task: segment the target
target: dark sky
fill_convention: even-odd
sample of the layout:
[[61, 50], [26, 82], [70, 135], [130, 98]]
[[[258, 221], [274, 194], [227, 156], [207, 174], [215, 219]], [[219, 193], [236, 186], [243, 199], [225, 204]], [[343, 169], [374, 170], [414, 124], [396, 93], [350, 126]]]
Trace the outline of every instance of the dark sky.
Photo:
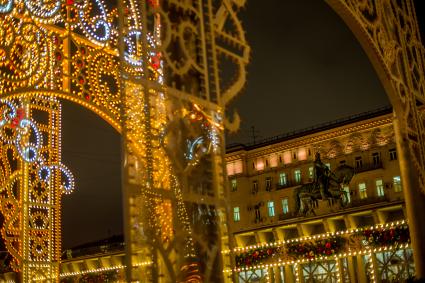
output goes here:
[[[388, 105], [388, 100], [366, 55], [349, 29], [324, 1], [312, 0], [271, 0], [265, 1], [249, 0], [242, 16], [252, 50], [252, 61], [249, 67], [248, 83], [244, 93], [232, 105], [238, 108], [242, 119], [242, 128], [239, 134], [230, 136], [229, 142], [245, 142], [250, 141], [247, 129], [254, 125], [263, 138], [329, 121]], [[76, 191], [63, 199], [63, 240], [65, 248], [122, 232], [122, 215], [120, 181], [120, 136], [111, 126], [89, 111], [69, 102], [63, 102], [63, 161], [74, 173], [76, 180]]]

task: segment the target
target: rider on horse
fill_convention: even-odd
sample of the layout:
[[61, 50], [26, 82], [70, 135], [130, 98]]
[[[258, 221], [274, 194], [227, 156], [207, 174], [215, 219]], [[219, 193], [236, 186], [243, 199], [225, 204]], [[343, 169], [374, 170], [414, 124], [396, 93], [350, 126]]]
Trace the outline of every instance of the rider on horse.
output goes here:
[[319, 152], [317, 152], [315, 156], [316, 157], [314, 163], [314, 184], [315, 188], [319, 189], [323, 200], [327, 199], [330, 195], [329, 190], [329, 184], [331, 177], [331, 172], [329, 168], [321, 161]]

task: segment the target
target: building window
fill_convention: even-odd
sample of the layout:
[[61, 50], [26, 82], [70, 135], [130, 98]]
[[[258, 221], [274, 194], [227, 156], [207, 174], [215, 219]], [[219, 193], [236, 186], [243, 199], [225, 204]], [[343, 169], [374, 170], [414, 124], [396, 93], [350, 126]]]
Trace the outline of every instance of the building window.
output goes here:
[[380, 154], [377, 152], [376, 152], [372, 154], [373, 164], [374, 165], [379, 165], [380, 163]]
[[378, 197], [383, 197], [384, 195], [384, 187], [382, 179], [377, 179], [375, 183], [376, 183], [376, 188]]
[[391, 161], [393, 160], [397, 160], [397, 153], [395, 148], [389, 150], [390, 159]]
[[274, 203], [273, 201], [268, 201], [268, 215], [271, 217], [275, 216]]
[[289, 205], [288, 198], [284, 198], [283, 200], [282, 198], [282, 210], [284, 214], [287, 214], [289, 211]]
[[365, 183], [361, 183], [358, 185], [359, 193], [359, 197], [360, 199], [364, 199], [367, 198], [367, 194], [366, 185]]
[[235, 207], [233, 208], [234, 216], [234, 222], [236, 222], [240, 221], [240, 211], [239, 207]]
[[236, 191], [237, 189], [237, 180], [236, 179], [232, 179], [231, 181], [231, 185], [232, 191]]
[[302, 182], [301, 181], [301, 171], [302, 170], [298, 169], [294, 171], [295, 182], [298, 183]]
[[401, 192], [402, 190], [401, 180], [400, 176], [396, 176], [394, 177], [393, 178], [393, 183], [394, 191], [397, 192]]
[[309, 178], [311, 181], [314, 177], [314, 167], [309, 167]]
[[362, 163], [362, 157], [358, 156], [360, 157], [355, 157], [355, 164], [356, 168], [361, 168], [363, 164]]
[[343, 188], [345, 199], [346, 197], [346, 202], [349, 203], [351, 202], [351, 198], [349, 186], [344, 186]]
[[252, 182], [252, 194], [254, 194], [258, 193], [258, 183], [256, 180]]
[[271, 191], [272, 189], [272, 179], [271, 177], [267, 177], [266, 180], [265, 184], [266, 186], [266, 191]]
[[279, 176], [279, 185], [283, 186], [287, 184], [287, 180], [286, 173], [280, 173]]

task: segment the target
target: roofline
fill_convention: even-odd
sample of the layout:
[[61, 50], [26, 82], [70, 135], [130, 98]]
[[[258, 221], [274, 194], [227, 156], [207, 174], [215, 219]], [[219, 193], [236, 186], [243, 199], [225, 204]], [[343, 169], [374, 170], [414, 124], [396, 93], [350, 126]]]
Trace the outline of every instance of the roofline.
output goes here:
[[328, 130], [347, 125], [353, 123], [370, 119], [386, 115], [392, 113], [392, 106], [387, 106], [365, 112], [364, 112], [328, 122], [322, 123], [306, 128], [285, 133], [280, 135], [267, 138], [261, 140], [255, 143], [249, 143], [245, 144], [239, 143], [233, 143], [226, 146], [226, 154], [233, 153], [242, 150], [246, 151], [255, 149], [289, 140], [301, 137], [323, 131]]

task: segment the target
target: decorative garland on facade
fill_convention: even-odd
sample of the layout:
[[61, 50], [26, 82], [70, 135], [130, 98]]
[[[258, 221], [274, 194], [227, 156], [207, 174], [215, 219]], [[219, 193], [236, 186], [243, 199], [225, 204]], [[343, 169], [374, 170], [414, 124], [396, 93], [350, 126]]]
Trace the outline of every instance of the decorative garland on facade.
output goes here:
[[358, 233], [364, 237], [363, 244], [367, 246], [376, 247], [380, 247], [385, 245], [389, 245], [397, 247], [402, 244], [410, 243], [410, 238], [409, 229], [407, 225], [402, 225], [404, 226], [392, 227], [388, 229], [383, 228], [379, 229], [366, 229]]
[[378, 248], [386, 246], [392, 246], [396, 248], [410, 243], [410, 238], [408, 225], [403, 221], [401, 225], [397, 224], [385, 225], [378, 225], [374, 227], [362, 229], [349, 235], [348, 234], [330, 235], [326, 238], [301, 240], [297, 240], [285, 243], [278, 246], [272, 246], [272, 245], [260, 247], [236, 254], [235, 256], [236, 268], [251, 268], [257, 266], [271, 263], [273, 258], [280, 261], [303, 260], [323, 259], [332, 256], [336, 256], [353, 249], [353, 242], [359, 243], [355, 249], [361, 249]]
[[267, 260], [277, 256], [280, 252], [280, 248], [276, 247], [270, 247], [266, 248], [260, 248], [253, 250], [237, 255], [236, 256], [235, 261], [236, 259], [236, 266], [238, 267], [242, 267], [261, 264]]
[[107, 270], [109, 271], [105, 271], [97, 273], [89, 273], [81, 275], [77, 277], [73, 277], [65, 278], [61, 279], [60, 283], [68, 283], [81, 282], [87, 283], [108, 282], [116, 282], [121, 280], [119, 279], [123, 279], [120, 273], [123, 273], [119, 270]]
[[306, 258], [311, 259], [322, 256], [329, 256], [337, 254], [341, 252], [345, 248], [346, 239], [340, 236], [335, 236], [330, 238], [312, 241], [308, 241], [292, 243], [288, 243], [286, 246], [286, 251], [287, 255], [295, 259], [299, 259]]

